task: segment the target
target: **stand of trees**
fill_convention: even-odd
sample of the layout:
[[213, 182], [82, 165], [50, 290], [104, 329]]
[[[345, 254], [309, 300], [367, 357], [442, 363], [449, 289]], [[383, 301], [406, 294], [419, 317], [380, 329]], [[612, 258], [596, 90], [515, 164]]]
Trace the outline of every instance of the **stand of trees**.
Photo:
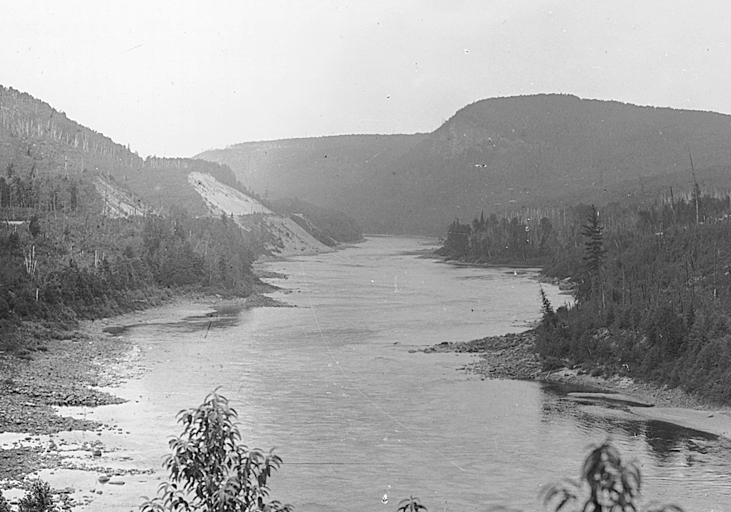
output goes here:
[[[546, 277], [571, 280], [574, 291], [574, 304], [553, 309], [545, 300], [542, 321], [537, 330], [536, 350], [544, 357], [547, 368], [580, 365], [591, 371], [628, 375], [683, 389], [720, 403], [731, 403], [731, 225], [731, 198], [727, 195], [701, 195], [697, 186], [689, 196], [666, 198], [640, 210], [611, 205], [600, 210], [584, 204], [565, 211], [550, 210], [501, 218], [477, 219], [470, 225], [453, 223], [441, 254], [470, 261], [519, 264], [528, 262], [541, 265]], [[544, 213], [536, 222], [536, 213]]]
[[194, 218], [182, 210], [174, 210], [166, 216], [148, 215], [121, 219], [111, 219], [104, 215], [104, 202], [89, 179], [44, 175], [41, 180], [30, 172], [21, 173], [9, 166], [0, 182], [0, 328], [1, 349], [23, 344], [22, 337], [13, 335], [22, 322], [32, 320], [49, 325], [69, 327], [79, 318], [95, 318], [143, 307], [159, 300], [168, 294], [170, 289], [191, 289], [214, 293], [249, 295], [256, 280], [252, 273], [251, 264], [264, 248], [256, 231], [245, 232], [230, 218]]

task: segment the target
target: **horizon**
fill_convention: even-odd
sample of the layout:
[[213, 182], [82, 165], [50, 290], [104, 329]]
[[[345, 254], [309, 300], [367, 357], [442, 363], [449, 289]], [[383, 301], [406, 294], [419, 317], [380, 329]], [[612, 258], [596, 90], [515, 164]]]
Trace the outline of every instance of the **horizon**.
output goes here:
[[285, 0], [256, 4], [222, 0], [209, 8], [190, 2], [94, 2], [90, 0], [51, 2], [40, 0], [9, 6], [0, 46], [7, 86], [34, 96], [78, 122], [143, 155], [185, 157], [242, 143], [347, 135], [425, 134], [434, 131], [464, 106], [488, 99], [560, 93], [589, 100], [612, 101], [639, 106], [731, 114], [731, 75], [726, 71], [731, 5], [715, 0], [695, 5], [654, 0], [637, 5], [628, 0], [606, 5], [586, 5], [578, 0], [533, 0], [516, 5], [505, 0], [464, 0], [446, 6], [437, 1], [371, 2], [365, 3], [322, 0], [304, 5]]

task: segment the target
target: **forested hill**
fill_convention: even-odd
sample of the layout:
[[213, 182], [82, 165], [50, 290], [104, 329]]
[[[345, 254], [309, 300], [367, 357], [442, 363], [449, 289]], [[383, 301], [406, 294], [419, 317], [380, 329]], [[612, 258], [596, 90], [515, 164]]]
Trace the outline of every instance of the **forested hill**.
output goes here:
[[95, 174], [102, 174], [112, 179], [122, 186], [128, 188], [149, 204], [157, 208], [185, 207], [191, 214], [201, 215], [207, 213], [206, 205], [201, 198], [187, 182], [187, 174], [196, 171], [210, 174], [223, 184], [244, 189], [230, 169], [218, 164], [190, 159], [148, 157], [144, 160], [129, 148], [115, 142], [106, 136], [71, 120], [62, 112], [57, 111], [48, 104], [26, 93], [0, 86], [0, 170], [5, 172], [9, 167], [21, 176], [31, 170], [38, 179], [54, 176], [78, 177], [85, 173], [89, 176]]
[[691, 189], [690, 155], [698, 172], [698, 180], [707, 188], [729, 188], [729, 176], [705, 170], [731, 163], [731, 116], [714, 113], [639, 106], [610, 101], [587, 100], [568, 95], [547, 94], [481, 100], [465, 107], [431, 134], [327, 137], [238, 144], [225, 149], [206, 151], [196, 157], [228, 165], [257, 192], [271, 197], [296, 196], [324, 207], [348, 210], [368, 232], [441, 234], [455, 218], [470, 219], [475, 211], [495, 212], [541, 206], [567, 206], [581, 201], [602, 204], [643, 195], [649, 197], [672, 186], [686, 190]]
[[[0, 350], [20, 346], [36, 338], [22, 329], [72, 325], [78, 317], [100, 317], [155, 303], [173, 289], [192, 289], [203, 293], [250, 294], [256, 281], [250, 265], [259, 256], [323, 251], [337, 242], [361, 238], [358, 228], [339, 214], [299, 204], [282, 214], [260, 203], [226, 166], [201, 160], [149, 157], [143, 160], [135, 153], [105, 136], [75, 122], [46, 103], [14, 89], [0, 86]], [[318, 226], [310, 216], [323, 220], [328, 225]]]

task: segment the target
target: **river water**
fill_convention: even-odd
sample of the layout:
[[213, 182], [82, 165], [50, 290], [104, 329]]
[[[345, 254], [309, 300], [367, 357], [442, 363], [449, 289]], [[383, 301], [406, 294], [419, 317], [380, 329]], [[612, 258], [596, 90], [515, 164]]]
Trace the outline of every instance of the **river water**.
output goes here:
[[[272, 497], [295, 505], [298, 511], [393, 511], [403, 497], [418, 496], [431, 512], [486, 510], [497, 505], [522, 510], [540, 510], [539, 494], [544, 487], [565, 477], [577, 477], [588, 446], [610, 437], [626, 457], [640, 462], [646, 495], [664, 503], [673, 502], [695, 511], [731, 511], [731, 464], [729, 444], [710, 435], [643, 419], [619, 411], [583, 405], [568, 399], [563, 390], [533, 382], [485, 380], [458, 370], [474, 357], [463, 354], [422, 354], [411, 350], [444, 341], [462, 341], [524, 329], [540, 315], [539, 285], [534, 271], [449, 265], [419, 255], [433, 243], [424, 239], [371, 237], [364, 243], [332, 253], [267, 263], [263, 268], [288, 276], [268, 280], [283, 289], [271, 296], [296, 307], [247, 309], [221, 308], [212, 317], [206, 305], [194, 306], [167, 316], [150, 316], [120, 331], [142, 349], [140, 363], [149, 370], [114, 391], [131, 402], [97, 409], [94, 417], [118, 425], [113, 434], [103, 433], [111, 463], [120, 467], [159, 468], [168, 437], [181, 432], [173, 417], [181, 409], [196, 406], [217, 386], [239, 412], [243, 439], [249, 446], [274, 447], [285, 463], [272, 479]], [[126, 488], [112, 489], [96, 499], [86, 510], [130, 510], [143, 494], [153, 495], [163, 474], [128, 476]], [[555, 307], [568, 300], [555, 287], [542, 285]]]

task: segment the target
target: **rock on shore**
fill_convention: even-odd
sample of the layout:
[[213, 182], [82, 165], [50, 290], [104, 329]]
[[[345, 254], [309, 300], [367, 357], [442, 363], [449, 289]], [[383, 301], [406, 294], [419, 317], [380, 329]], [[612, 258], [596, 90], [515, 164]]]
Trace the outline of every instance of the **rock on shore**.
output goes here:
[[[423, 349], [424, 353], [437, 352], [460, 352], [473, 353], [479, 357], [464, 367], [465, 371], [477, 374], [484, 378], [534, 380], [543, 380], [568, 384], [596, 392], [620, 393], [644, 406], [656, 406], [652, 409], [671, 408], [679, 408], [698, 411], [713, 411], [718, 415], [731, 416], [731, 408], [709, 403], [680, 389], [674, 389], [617, 375], [608, 377], [593, 376], [582, 370], [566, 368], [551, 372], [543, 371], [540, 356], [534, 351], [535, 335], [534, 331], [527, 331], [522, 333], [488, 337], [466, 342], [445, 342]], [[644, 415], [650, 415], [649, 409]], [[728, 430], [731, 434], [731, 425]]]
[[89, 337], [78, 333], [68, 339], [53, 339], [46, 342], [42, 351], [34, 352], [31, 360], [21, 359], [11, 354], [0, 353], [0, 432], [16, 432], [34, 434], [47, 434], [69, 429], [89, 430], [99, 426], [94, 422], [57, 416], [52, 406], [96, 406], [123, 402], [118, 398], [90, 387], [108, 384], [104, 363], [110, 362], [129, 349], [124, 341], [107, 337]]
[[531, 380], [539, 378], [543, 375], [541, 359], [534, 351], [535, 335], [531, 330], [522, 333], [488, 337], [466, 342], [446, 342], [424, 349], [424, 353], [441, 352], [451, 352], [474, 353], [479, 354], [479, 359], [467, 365], [464, 370], [490, 378]]

